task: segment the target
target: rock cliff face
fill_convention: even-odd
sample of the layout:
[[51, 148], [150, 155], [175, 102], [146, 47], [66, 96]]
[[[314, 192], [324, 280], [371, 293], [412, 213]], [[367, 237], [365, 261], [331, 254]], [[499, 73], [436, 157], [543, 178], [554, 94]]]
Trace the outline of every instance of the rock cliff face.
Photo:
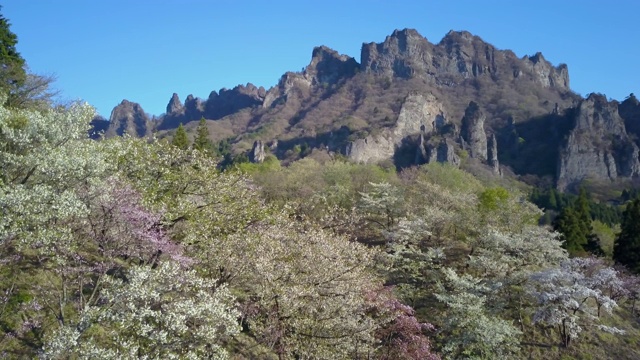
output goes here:
[[346, 155], [354, 161], [368, 163], [391, 159], [402, 140], [411, 135], [415, 135], [421, 133], [431, 133], [435, 128], [442, 127], [446, 122], [446, 117], [443, 105], [431, 94], [422, 94], [414, 93], [408, 95], [405, 99], [401, 108], [396, 122], [393, 127], [383, 129], [380, 135], [370, 135], [363, 139], [359, 139], [349, 144], [346, 150]]
[[554, 87], [558, 88], [569, 89], [569, 76], [566, 64], [562, 64], [557, 67], [552, 66], [543, 56], [542, 53], [538, 52], [533, 56], [523, 58], [525, 66], [533, 75], [535, 81], [541, 84], [545, 87]]
[[469, 156], [483, 161], [487, 161], [487, 137], [485, 133], [484, 125], [486, 118], [484, 114], [476, 103], [471, 101], [465, 111], [465, 114], [462, 120], [461, 133], [461, 137], [463, 148], [469, 152]]
[[126, 133], [132, 136], [141, 137], [149, 135], [151, 131], [151, 126], [150, 119], [139, 104], [124, 99], [120, 104], [113, 109], [109, 120], [110, 124], [105, 134], [107, 137], [112, 136], [121, 136]]
[[632, 94], [627, 98], [618, 106], [618, 110], [620, 115], [624, 120], [625, 127], [628, 133], [635, 135], [636, 143], [640, 147], [640, 101]]
[[578, 106], [573, 122], [573, 127], [565, 144], [561, 149], [558, 165], [558, 172], [557, 187], [561, 190], [569, 189], [585, 179], [604, 180], [614, 180], [619, 177], [635, 177], [640, 175], [639, 149], [637, 145], [631, 140], [626, 131], [623, 119], [618, 115], [617, 102], [609, 103], [603, 95], [592, 94]]
[[361, 52], [361, 68], [364, 72], [387, 75], [392, 77], [407, 78], [417, 77], [429, 80], [438, 85], [454, 86], [463, 79], [485, 77], [493, 79], [531, 81], [543, 86], [569, 91], [569, 78], [567, 65], [554, 66], [543, 58], [541, 53], [519, 59], [513, 52], [500, 50], [466, 31], [451, 31], [436, 45], [430, 43], [416, 31], [412, 29], [404, 29], [395, 31], [381, 43], [363, 44]]

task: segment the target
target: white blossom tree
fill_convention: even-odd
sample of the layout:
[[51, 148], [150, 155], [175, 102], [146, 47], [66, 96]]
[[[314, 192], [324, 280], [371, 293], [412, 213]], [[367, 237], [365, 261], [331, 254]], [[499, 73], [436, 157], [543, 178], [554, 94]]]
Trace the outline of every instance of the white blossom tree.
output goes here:
[[491, 287], [484, 285], [482, 279], [472, 277], [468, 274], [460, 275], [450, 268], [443, 268], [444, 278], [440, 286], [440, 290], [436, 295], [437, 299], [444, 303], [447, 308], [444, 318], [443, 329], [443, 351], [446, 358], [507, 358], [515, 356], [519, 350], [521, 331], [513, 325], [513, 321], [505, 320], [498, 315], [487, 311], [487, 295], [498, 288], [501, 284], [495, 284]]
[[611, 279], [612, 272], [599, 270], [590, 274], [594, 260], [589, 258], [572, 258], [561, 263], [559, 267], [536, 273], [531, 276], [533, 283], [531, 293], [537, 301], [538, 305], [534, 314], [533, 321], [557, 328], [563, 346], [568, 347], [579, 335], [585, 326], [592, 326], [604, 331], [621, 334], [621, 330], [597, 324], [600, 308], [609, 314], [618, 304], [603, 292], [600, 286], [605, 278]]

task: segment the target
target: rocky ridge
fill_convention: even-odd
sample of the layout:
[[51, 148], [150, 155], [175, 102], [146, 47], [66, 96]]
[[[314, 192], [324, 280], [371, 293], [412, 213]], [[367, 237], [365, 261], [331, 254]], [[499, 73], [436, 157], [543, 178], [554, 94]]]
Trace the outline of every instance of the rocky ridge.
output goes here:
[[[585, 99], [571, 92], [567, 65], [554, 66], [540, 53], [519, 58], [511, 51], [498, 49], [466, 31], [449, 31], [438, 44], [431, 43], [414, 29], [395, 30], [381, 43], [362, 44], [360, 63], [325, 46], [314, 47], [310, 63], [300, 72], [286, 72], [270, 90], [248, 84], [212, 92], [205, 101], [189, 95], [183, 104], [175, 93], [167, 104], [167, 112], [152, 124], [138, 105], [125, 101], [114, 109], [107, 133], [119, 135], [125, 131], [143, 136], [151, 130], [168, 130], [202, 117], [226, 127], [225, 131], [212, 133], [232, 134], [235, 151], [247, 151], [258, 162], [265, 143], [279, 144], [271, 149], [275, 156], [287, 160], [293, 146], [303, 144], [334, 153], [341, 152], [355, 162], [379, 162], [404, 156], [411, 159], [404, 165], [437, 161], [464, 165], [463, 149], [475, 161], [484, 164], [496, 174], [502, 174], [501, 166], [511, 167], [519, 174], [552, 175], [559, 189], [568, 189], [586, 179], [613, 181], [640, 176], [638, 161], [638, 139], [640, 135], [640, 105], [633, 95], [620, 104], [595, 94]], [[557, 164], [539, 169], [531, 167], [543, 163]]]

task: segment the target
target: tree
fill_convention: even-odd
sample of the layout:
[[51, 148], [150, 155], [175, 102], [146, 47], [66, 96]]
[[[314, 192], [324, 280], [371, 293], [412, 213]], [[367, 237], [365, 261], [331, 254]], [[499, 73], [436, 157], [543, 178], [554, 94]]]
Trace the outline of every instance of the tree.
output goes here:
[[370, 190], [367, 192], [361, 192], [360, 207], [365, 215], [367, 220], [381, 228], [384, 233], [389, 233], [396, 224], [398, 219], [403, 214], [403, 197], [399, 189], [391, 184], [384, 182], [382, 183], [370, 183]]
[[[164, 211], [151, 211], [144, 203], [142, 194], [125, 181], [127, 175], [119, 170], [118, 165], [134, 141], [130, 139], [116, 138], [99, 142], [88, 139], [87, 129], [94, 114], [93, 108], [85, 104], [75, 104], [67, 108], [59, 107], [43, 111], [0, 107], [0, 213], [0, 346], [3, 355], [12, 354], [17, 358], [137, 358], [144, 353], [160, 358], [174, 358], [184, 355], [206, 357], [223, 355], [220, 337], [238, 332], [237, 311], [233, 309], [234, 300], [216, 278], [205, 278], [194, 271], [192, 260], [172, 238], [164, 224]], [[155, 157], [159, 153], [149, 147], [147, 156]], [[150, 183], [140, 189], [149, 189], [155, 185]]]
[[179, 148], [180, 149], [184, 150], [188, 149], [189, 146], [189, 142], [187, 134], [181, 122], [179, 126], [180, 127], [178, 127], [174, 136], [171, 144]]
[[554, 210], [558, 208], [557, 195], [556, 197], [557, 190], [556, 192], [555, 188], [551, 188], [549, 191], [548, 201], [548, 205], [550, 209], [554, 209]]
[[623, 216], [621, 226], [621, 230], [615, 240], [614, 245], [613, 259], [617, 262], [623, 265], [636, 274], [640, 273], [640, 199], [636, 199], [628, 204]]
[[491, 293], [493, 289], [485, 284], [479, 279], [467, 274], [459, 275], [453, 270], [449, 268], [443, 268], [444, 279], [440, 291], [435, 297], [447, 306], [447, 311], [442, 330], [445, 334], [443, 352], [451, 358], [478, 358], [483, 359], [506, 358], [513, 358], [519, 351], [521, 331], [513, 325], [512, 321], [505, 320], [487, 311], [486, 304], [488, 300], [487, 295]]
[[199, 122], [193, 144], [193, 148], [199, 151], [209, 154], [213, 152], [213, 144], [209, 138], [209, 131], [206, 124], [206, 120], [202, 117]]
[[564, 241], [563, 247], [571, 254], [579, 254], [584, 252], [584, 247], [587, 243], [587, 236], [579, 214], [577, 213], [573, 207], [565, 207], [554, 221], [554, 229], [562, 234], [562, 237]]
[[0, 14], [0, 91], [8, 92], [11, 87], [17, 84], [21, 84], [26, 80], [25, 61], [17, 50], [16, 45], [18, 41], [17, 37], [10, 29], [10, 24], [8, 20]]
[[8, 96], [5, 106], [12, 108], [32, 108], [41, 110], [45, 110], [51, 106], [55, 97], [59, 94], [59, 90], [51, 89], [51, 85], [55, 80], [55, 76], [49, 75], [38, 75], [28, 72], [24, 82], [12, 84], [9, 88]]
[[67, 358], [138, 359], [142, 356], [153, 358], [193, 358], [224, 358], [228, 353], [216, 342], [223, 335], [237, 334], [240, 330], [237, 319], [240, 314], [232, 308], [234, 300], [227, 288], [218, 286], [215, 280], [205, 279], [197, 275], [195, 270], [188, 270], [175, 263], [167, 262], [154, 269], [146, 266], [134, 267], [127, 271], [125, 280], [114, 277], [105, 277], [105, 287], [96, 303], [81, 310], [80, 322], [63, 326], [47, 339], [42, 354], [44, 358]]
[[585, 326], [593, 326], [603, 331], [617, 334], [624, 333], [620, 329], [597, 325], [601, 308], [609, 314], [617, 306], [616, 302], [607, 295], [602, 287], [603, 279], [611, 281], [610, 272], [593, 271], [594, 258], [573, 258], [563, 262], [559, 268], [545, 270], [530, 276], [534, 286], [530, 292], [537, 301], [538, 305], [533, 318], [534, 322], [557, 327], [563, 347], [569, 347], [572, 341], [576, 339]]
[[335, 232], [333, 227], [323, 228], [294, 209], [265, 204], [254, 183], [237, 171], [219, 172], [216, 159], [197, 153], [187, 153], [165, 143], [150, 144], [140, 139], [129, 139], [128, 147], [115, 149], [120, 169], [137, 188], [144, 189], [145, 199], [155, 209], [164, 211], [164, 224], [170, 228], [173, 238], [179, 239], [187, 255], [195, 260], [200, 275], [227, 286], [233, 294], [238, 294], [238, 302], [247, 330], [243, 335], [251, 338], [281, 358], [353, 358], [364, 351], [374, 352], [379, 342], [375, 335], [391, 321], [387, 316], [379, 317], [366, 295], [382, 287], [383, 279], [374, 271], [379, 253]]

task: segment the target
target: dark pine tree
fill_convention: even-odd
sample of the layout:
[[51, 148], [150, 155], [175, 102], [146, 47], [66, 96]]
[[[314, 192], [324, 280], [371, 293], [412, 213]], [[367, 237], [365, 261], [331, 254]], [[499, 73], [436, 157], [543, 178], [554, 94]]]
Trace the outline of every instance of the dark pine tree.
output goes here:
[[571, 255], [578, 255], [583, 254], [585, 250], [584, 247], [587, 243], [587, 235], [585, 232], [585, 228], [582, 223], [579, 215], [573, 207], [565, 207], [554, 221], [553, 225], [555, 230], [561, 233], [564, 241], [563, 246]]
[[628, 204], [623, 216], [621, 226], [621, 231], [615, 239], [614, 246], [613, 259], [617, 262], [625, 266], [636, 274], [640, 274], [640, 199], [636, 199]]
[[551, 190], [550, 188], [548, 199], [548, 205], [549, 209], [554, 209], [554, 210], [558, 209], [558, 205], [556, 193], [556, 190], [552, 188]]
[[604, 254], [600, 246], [598, 237], [593, 232], [591, 209], [590, 205], [591, 201], [585, 189], [581, 187], [575, 206], [576, 211], [582, 231], [585, 237], [584, 245], [581, 247], [586, 251], [596, 256], [603, 256]]
[[10, 29], [10, 24], [8, 20], [0, 14], [0, 91], [7, 92], [11, 89], [22, 84], [26, 80], [25, 61], [17, 50], [16, 45], [18, 41], [17, 37]]
[[173, 145], [183, 150], [185, 150], [189, 148], [189, 142], [187, 134], [183, 127], [182, 122], [177, 129], [172, 141], [172, 145]]
[[209, 138], [209, 131], [206, 124], [206, 120], [202, 117], [196, 130], [196, 133], [193, 145], [193, 148], [199, 151], [210, 154], [213, 152], [213, 144]]

